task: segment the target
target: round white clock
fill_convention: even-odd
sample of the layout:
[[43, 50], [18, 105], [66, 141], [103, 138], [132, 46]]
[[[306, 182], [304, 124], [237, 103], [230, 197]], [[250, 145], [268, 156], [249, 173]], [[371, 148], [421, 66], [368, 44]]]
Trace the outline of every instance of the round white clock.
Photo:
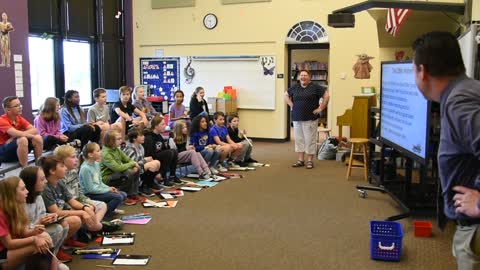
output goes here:
[[217, 26], [218, 20], [216, 15], [212, 13], [210, 13], [204, 16], [203, 22], [204, 26], [208, 29], [213, 29]]

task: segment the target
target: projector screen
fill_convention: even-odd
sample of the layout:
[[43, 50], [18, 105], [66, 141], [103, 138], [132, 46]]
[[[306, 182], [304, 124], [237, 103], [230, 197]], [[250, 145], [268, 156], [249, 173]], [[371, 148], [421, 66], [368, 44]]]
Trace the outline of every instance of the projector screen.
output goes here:
[[418, 90], [415, 81], [415, 76], [413, 68], [413, 64], [410, 60], [409, 62], [382, 62], [381, 73], [381, 85], [380, 140], [419, 162], [424, 163], [427, 155], [428, 123], [429, 107], [429, 103]]

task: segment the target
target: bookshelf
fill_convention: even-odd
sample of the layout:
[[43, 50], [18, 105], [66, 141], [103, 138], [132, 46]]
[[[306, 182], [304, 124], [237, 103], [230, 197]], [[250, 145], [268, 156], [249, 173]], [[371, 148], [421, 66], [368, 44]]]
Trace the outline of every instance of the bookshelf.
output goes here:
[[321, 85], [328, 86], [328, 64], [323, 62], [315, 61], [307, 61], [303, 62], [299, 62], [293, 63], [292, 68], [292, 82], [294, 83], [298, 82], [299, 78], [299, 74], [301, 70], [308, 70], [311, 74], [311, 80]]

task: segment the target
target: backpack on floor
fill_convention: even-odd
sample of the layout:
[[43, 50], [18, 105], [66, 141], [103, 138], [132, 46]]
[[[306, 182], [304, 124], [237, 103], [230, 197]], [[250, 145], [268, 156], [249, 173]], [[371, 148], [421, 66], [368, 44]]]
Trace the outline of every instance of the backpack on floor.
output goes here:
[[337, 142], [335, 138], [327, 138], [321, 145], [318, 152], [318, 157], [317, 155], [318, 160], [335, 160], [336, 158], [337, 149], [338, 141]]

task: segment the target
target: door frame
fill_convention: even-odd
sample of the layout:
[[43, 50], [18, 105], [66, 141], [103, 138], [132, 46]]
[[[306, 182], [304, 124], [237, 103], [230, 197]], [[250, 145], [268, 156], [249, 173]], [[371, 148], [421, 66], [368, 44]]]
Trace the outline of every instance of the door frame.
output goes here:
[[[325, 49], [329, 49], [331, 44], [327, 43], [310, 43], [308, 44], [286, 44], [287, 46], [288, 71], [288, 77], [287, 75], [288, 85], [287, 89], [291, 88], [292, 78], [291, 80], [292, 72], [292, 50], [300, 50]], [[291, 128], [290, 124], [291, 120], [291, 112], [288, 105], [286, 104], [285, 103], [287, 114], [287, 132], [286, 141], [290, 141], [291, 137]]]

